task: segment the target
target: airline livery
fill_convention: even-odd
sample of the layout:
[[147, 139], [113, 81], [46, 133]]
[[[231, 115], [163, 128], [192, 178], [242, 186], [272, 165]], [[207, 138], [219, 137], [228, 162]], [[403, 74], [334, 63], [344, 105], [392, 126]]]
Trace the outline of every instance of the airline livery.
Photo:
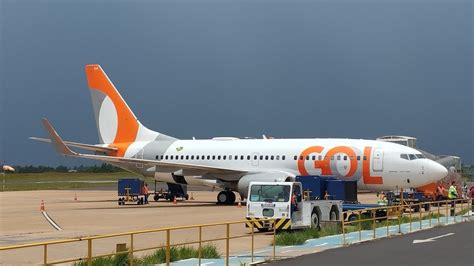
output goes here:
[[[372, 140], [346, 139], [241, 139], [230, 137], [222, 137], [205, 140], [181, 140], [149, 129], [141, 124], [100, 66], [88, 64], [85, 69], [92, 100], [100, 143], [95, 145], [63, 141], [47, 119], [41, 120], [51, 139], [31, 138], [45, 142], [52, 142], [57, 150], [63, 155], [98, 160], [110, 163], [126, 170], [146, 176], [154, 177], [158, 181], [188, 185], [203, 185], [217, 187], [222, 189], [217, 198], [218, 203], [231, 204], [235, 203], [235, 191], [245, 198], [250, 181], [263, 181], [278, 182], [294, 180], [296, 175], [325, 175], [347, 180], [357, 180], [359, 188], [371, 190], [388, 190], [402, 188], [419, 187], [439, 180], [447, 176], [447, 169], [438, 163], [426, 158], [417, 150], [398, 144]], [[70, 147], [80, 148], [94, 153], [79, 153], [71, 150]]]

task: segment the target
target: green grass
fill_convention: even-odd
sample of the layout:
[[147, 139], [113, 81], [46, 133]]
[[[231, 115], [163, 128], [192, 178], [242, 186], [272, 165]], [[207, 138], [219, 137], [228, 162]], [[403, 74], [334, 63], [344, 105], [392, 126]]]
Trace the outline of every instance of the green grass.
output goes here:
[[[45, 190], [49, 190], [97, 188], [114, 188], [118, 185], [116, 183], [118, 179], [128, 177], [142, 177], [132, 173], [127, 172], [107, 173], [69, 173], [48, 172], [44, 173], [23, 173], [5, 174], [5, 191]], [[0, 191], [3, 190], [3, 175], [0, 175]], [[154, 182], [152, 178], [148, 178], [144, 179], [150, 184]], [[100, 181], [95, 183], [87, 183], [91, 181]]]
[[[197, 248], [190, 247], [186, 246], [181, 246], [177, 247], [170, 247], [170, 262], [177, 261], [192, 258], [198, 258], [199, 252]], [[137, 258], [134, 258], [134, 265], [147, 265], [165, 263], [166, 257], [166, 248], [162, 248], [157, 250], [152, 254]], [[118, 254], [120, 255], [108, 256], [110, 257], [97, 258], [93, 260], [93, 266], [112, 265], [129, 265], [129, 259], [128, 254]], [[220, 254], [218, 253], [217, 248], [213, 245], [209, 244], [207, 245], [203, 245], [201, 251], [201, 258], [205, 259], [220, 258]], [[84, 261], [80, 261], [82, 262], [75, 263], [74, 266], [86, 266], [88, 262]]]

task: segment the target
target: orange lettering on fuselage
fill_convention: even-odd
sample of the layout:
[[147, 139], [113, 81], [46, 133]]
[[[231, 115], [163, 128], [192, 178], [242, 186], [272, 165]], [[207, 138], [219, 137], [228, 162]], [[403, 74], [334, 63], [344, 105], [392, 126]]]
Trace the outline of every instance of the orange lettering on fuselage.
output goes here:
[[355, 157], [355, 153], [352, 148], [345, 146], [339, 146], [333, 148], [329, 150], [321, 161], [317, 160], [314, 162], [315, 168], [319, 168], [322, 170], [321, 174], [324, 175], [332, 175], [332, 170], [330, 166], [330, 161], [335, 158], [333, 157], [337, 154], [342, 153], [347, 155], [349, 160], [350, 160], [350, 167], [349, 172], [345, 175], [348, 177], [353, 176], [355, 173], [357, 169], [357, 161]]
[[372, 147], [365, 147], [364, 152], [364, 158], [367, 158], [367, 160], [363, 160], [363, 174], [362, 172], [363, 180], [364, 184], [383, 184], [383, 180], [381, 176], [371, 176], [370, 173], [370, 159]]
[[[356, 157], [356, 153], [353, 148], [346, 146], [338, 146], [329, 150], [325, 155], [322, 160], [314, 160], [314, 169], [318, 168], [321, 169], [321, 175], [333, 175], [333, 172], [331, 168], [331, 160], [335, 159], [336, 154], [346, 154], [350, 163], [350, 168], [348, 172], [345, 176], [348, 177], [354, 176], [356, 174], [358, 166], [358, 161]], [[371, 147], [365, 147], [363, 156], [362, 161], [362, 176], [364, 184], [383, 184], [383, 180], [381, 176], [371, 176], [370, 171]], [[323, 154], [324, 147], [320, 146], [313, 146], [304, 150], [297, 159], [297, 163], [298, 169], [301, 175], [310, 175], [305, 166], [306, 157], [313, 153]]]

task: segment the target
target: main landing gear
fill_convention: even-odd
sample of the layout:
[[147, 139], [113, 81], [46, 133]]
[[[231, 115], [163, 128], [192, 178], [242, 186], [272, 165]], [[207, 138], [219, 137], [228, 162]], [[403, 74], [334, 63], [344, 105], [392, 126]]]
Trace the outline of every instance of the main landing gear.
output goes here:
[[217, 204], [226, 205], [233, 205], [235, 202], [236, 198], [235, 194], [232, 191], [228, 190], [224, 190], [226, 191], [221, 191], [217, 196]]

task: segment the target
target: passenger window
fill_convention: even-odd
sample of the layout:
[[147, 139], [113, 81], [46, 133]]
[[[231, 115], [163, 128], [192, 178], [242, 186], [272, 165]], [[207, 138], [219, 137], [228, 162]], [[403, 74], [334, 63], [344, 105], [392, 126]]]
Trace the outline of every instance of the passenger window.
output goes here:
[[191, 158], [191, 160], [194, 160], [194, 155], [192, 155]]
[[218, 154], [217, 159], [220, 160], [221, 158], [220, 154], [219, 156]]
[[263, 155], [260, 155], [260, 160], [263, 160]]
[[223, 156], [223, 160], [226, 160], [226, 156]]
[[274, 156], [272, 156], [274, 155], [270, 156], [270, 160], [274, 160]]
[[256, 159], [258, 158], [256, 154], [254, 157], [254, 160], [258, 160]]
[[366, 161], [367, 160], [367, 156], [363, 156], [363, 160]]
[[235, 160], [238, 160], [238, 156], [236, 154], [234, 157]]
[[347, 160], [347, 156], [345, 156], [343, 158], [345, 162]]
[[359, 156], [357, 156], [357, 161], [360, 161], [361, 157]]
[[406, 154], [402, 154], [401, 153], [400, 158], [407, 160], [409, 160], [408, 155]]
[[207, 156], [207, 160], [210, 160], [210, 156], [208, 154]]
[[171, 154], [170, 159], [173, 160], [174, 158], [173, 154], [172, 156]]
[[240, 157], [241, 160], [244, 160], [244, 156], [242, 154]]
[[322, 159], [322, 155], [319, 155], [318, 157], [320, 162]]
[[216, 156], [214, 154], [212, 157], [212, 160], [215, 160]]
[[337, 160], [341, 160], [341, 156], [339, 156], [341, 155], [337, 156]]
[[247, 155], [247, 160], [250, 160], [251, 158], [251, 156], [249, 155]]
[[306, 160], [310, 160], [308, 159], [310, 158], [308, 154], [306, 157]]
[[159, 158], [159, 156], [157, 154], [155, 158], [156, 158], [157, 161]]
[[285, 160], [286, 157], [284, 156], [282, 156], [282, 160]]
[[165, 159], [168, 160], [168, 155], [167, 156], [166, 154]]
[[183, 154], [182, 156], [181, 154], [181, 160], [185, 159], [184, 158]]
[[232, 160], [232, 156], [230, 154], [229, 159], [230, 160]]
[[294, 159], [295, 160], [297, 160], [297, 156], [295, 154]]
[[265, 157], [265, 160], [268, 160], [269, 158], [269, 156], [267, 154]]
[[276, 157], [276, 160], [279, 160], [280, 158], [280, 156], [278, 154]]

